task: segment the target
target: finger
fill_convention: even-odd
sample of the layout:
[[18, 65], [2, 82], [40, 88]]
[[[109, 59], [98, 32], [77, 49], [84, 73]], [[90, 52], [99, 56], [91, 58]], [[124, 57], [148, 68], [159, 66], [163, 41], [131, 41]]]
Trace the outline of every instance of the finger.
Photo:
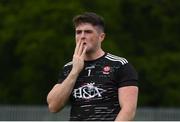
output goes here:
[[79, 40], [76, 44], [76, 45], [75, 49], [74, 54], [77, 54], [78, 53], [81, 42], [81, 40]]
[[81, 57], [82, 55], [84, 58], [87, 48], [87, 46], [84, 47]]
[[83, 46], [84, 44], [81, 40], [81, 43], [79, 47], [78, 53], [76, 53], [80, 56], [81, 55], [83, 51]]

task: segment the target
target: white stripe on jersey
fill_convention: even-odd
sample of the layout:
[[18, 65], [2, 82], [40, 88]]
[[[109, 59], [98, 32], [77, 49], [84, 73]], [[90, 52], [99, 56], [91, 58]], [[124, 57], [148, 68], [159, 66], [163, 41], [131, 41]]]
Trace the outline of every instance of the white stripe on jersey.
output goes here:
[[123, 66], [124, 64], [125, 63], [121, 60], [118, 60], [112, 59], [106, 56], [104, 57], [112, 61], [118, 61], [122, 63]]
[[107, 55], [111, 57], [119, 59], [119, 58], [123, 59], [127, 62], [128, 62], [125, 58], [113, 55], [109, 53]]
[[106, 58], [112, 61], [118, 61], [122, 63], [122, 65], [127, 64], [129, 62], [124, 58], [112, 55], [108, 53], [105, 57]]
[[73, 61], [69, 62], [63, 66], [65, 67], [69, 65], [72, 65], [73, 62], [71, 62]]
[[115, 60], [120, 60], [125, 64], [129, 62], [124, 58], [115, 58], [111, 56], [106, 56], [108, 57]]
[[128, 62], [125, 58], [116, 56], [108, 53], [107, 55], [110, 57], [114, 58], [115, 59], [120, 59], [118, 58], [122, 59], [125, 63], [129, 63]]
[[121, 60], [123, 63], [124, 61], [124, 65], [125, 64], [129, 62], [124, 58], [120, 57], [114, 57], [109, 55], [106, 57], [112, 58], [110, 59]]

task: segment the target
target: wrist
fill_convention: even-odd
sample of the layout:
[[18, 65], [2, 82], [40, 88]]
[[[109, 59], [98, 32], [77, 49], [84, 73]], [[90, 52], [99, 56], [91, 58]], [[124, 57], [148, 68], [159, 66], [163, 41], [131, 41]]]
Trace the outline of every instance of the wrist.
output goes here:
[[69, 74], [70, 76], [74, 78], [78, 77], [79, 73], [77, 70], [73, 70], [73, 68]]

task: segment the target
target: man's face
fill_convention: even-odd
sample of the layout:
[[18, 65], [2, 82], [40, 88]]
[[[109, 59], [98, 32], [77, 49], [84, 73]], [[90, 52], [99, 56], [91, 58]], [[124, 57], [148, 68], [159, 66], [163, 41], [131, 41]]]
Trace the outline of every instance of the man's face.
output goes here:
[[88, 46], [87, 47], [86, 53], [94, 52], [101, 48], [101, 42], [103, 41], [104, 37], [104, 33], [98, 29], [98, 27], [90, 25], [92, 24], [87, 23], [83, 23], [79, 25], [76, 28], [75, 39], [76, 37], [76, 45], [78, 41], [82, 40], [84, 45]]

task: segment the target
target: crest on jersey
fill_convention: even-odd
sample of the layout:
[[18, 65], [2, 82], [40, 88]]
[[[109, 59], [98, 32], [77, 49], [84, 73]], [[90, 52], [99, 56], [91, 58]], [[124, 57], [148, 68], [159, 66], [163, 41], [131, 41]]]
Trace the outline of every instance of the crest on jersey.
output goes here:
[[109, 74], [111, 69], [110, 66], [105, 66], [103, 69], [103, 74]]

